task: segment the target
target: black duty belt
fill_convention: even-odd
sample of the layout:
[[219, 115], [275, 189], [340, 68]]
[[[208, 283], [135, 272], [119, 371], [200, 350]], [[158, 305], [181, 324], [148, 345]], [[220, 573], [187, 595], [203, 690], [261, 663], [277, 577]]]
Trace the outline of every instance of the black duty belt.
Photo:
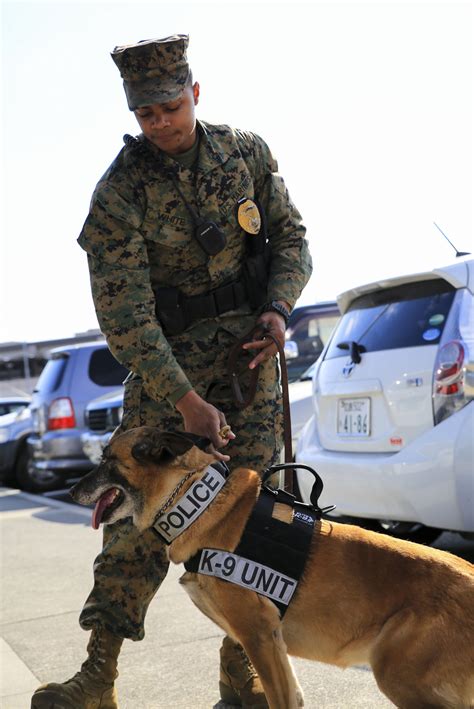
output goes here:
[[236, 309], [248, 302], [247, 289], [242, 281], [234, 281], [204, 294], [193, 296], [186, 296], [178, 288], [168, 287], [157, 288], [155, 292], [156, 306], [156, 315], [166, 335], [180, 334], [195, 321], [205, 318], [213, 318]]

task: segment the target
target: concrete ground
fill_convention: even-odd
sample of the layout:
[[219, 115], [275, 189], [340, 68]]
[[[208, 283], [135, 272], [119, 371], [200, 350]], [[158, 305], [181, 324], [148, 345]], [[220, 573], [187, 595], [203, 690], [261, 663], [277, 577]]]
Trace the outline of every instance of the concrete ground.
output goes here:
[[[78, 625], [78, 615], [92, 584], [92, 562], [101, 547], [101, 534], [93, 531], [90, 525], [91, 511], [51, 499], [0, 487], [0, 535], [1, 557], [0, 616], [0, 708], [5, 709], [28, 709], [32, 692], [41, 682], [62, 681], [75, 673], [83, 660], [88, 636]], [[119, 665], [120, 676], [117, 681], [121, 709], [199, 709], [224, 708], [218, 701], [218, 661], [222, 632], [195, 608], [177, 581], [183, 568], [173, 567], [150, 607], [146, 624], [146, 638], [141, 642], [125, 641]], [[343, 670], [308, 661], [294, 660], [294, 665], [305, 695], [306, 707], [322, 709], [383, 709], [393, 706], [377, 689], [372, 673], [364, 667]]]

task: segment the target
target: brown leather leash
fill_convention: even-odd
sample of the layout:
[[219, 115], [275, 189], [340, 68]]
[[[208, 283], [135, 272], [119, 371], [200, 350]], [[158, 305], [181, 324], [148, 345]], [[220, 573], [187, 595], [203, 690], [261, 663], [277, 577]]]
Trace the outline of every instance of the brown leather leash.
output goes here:
[[[239, 371], [238, 364], [239, 358], [242, 354], [242, 345], [260, 339], [271, 339], [277, 348], [280, 362], [283, 408], [283, 423], [284, 457], [285, 463], [293, 462], [291, 426], [291, 418], [289, 398], [287, 366], [283, 348], [265, 325], [259, 324], [247, 333], [234, 344], [230, 351], [228, 361], [228, 369], [234, 403], [240, 409], [244, 409], [253, 401], [256, 391], [259, 373], [259, 364], [251, 371], [249, 384], [246, 396], [244, 396], [238, 377], [246, 370], [247, 365]], [[293, 494], [293, 480], [294, 470], [289, 468], [284, 471], [284, 489]]]

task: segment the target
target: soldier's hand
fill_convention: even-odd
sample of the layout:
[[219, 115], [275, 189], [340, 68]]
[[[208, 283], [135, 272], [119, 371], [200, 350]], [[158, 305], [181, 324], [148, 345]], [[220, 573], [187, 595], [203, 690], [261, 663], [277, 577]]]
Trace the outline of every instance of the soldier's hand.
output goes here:
[[186, 394], [176, 403], [176, 407], [183, 417], [185, 431], [210, 439], [212, 445], [210, 451], [215, 455], [218, 460], [229, 461], [230, 457], [217, 450], [227, 445], [227, 444], [236, 437], [227, 425], [225, 417], [223, 413], [211, 404], [207, 402], [194, 391], [191, 391]]
[[[252, 351], [259, 350], [258, 354], [252, 359], [248, 366], [252, 369], [265, 360], [276, 355], [278, 351], [276, 346], [272, 339], [263, 337], [264, 338], [243, 344], [243, 349]], [[277, 312], [269, 311], [259, 315], [257, 323], [265, 326], [268, 331], [275, 337], [281, 346], [284, 347], [285, 339], [285, 333], [286, 325], [284, 317]]]

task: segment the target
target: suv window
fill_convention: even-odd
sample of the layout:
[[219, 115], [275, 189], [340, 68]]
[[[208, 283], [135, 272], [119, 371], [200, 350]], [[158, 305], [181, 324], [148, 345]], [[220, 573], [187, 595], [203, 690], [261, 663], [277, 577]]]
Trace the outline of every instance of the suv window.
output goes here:
[[105, 387], [110, 386], [120, 386], [128, 374], [128, 370], [124, 367], [114, 358], [112, 354], [107, 348], [95, 350], [91, 355], [89, 366], [89, 377], [96, 385]]
[[40, 392], [43, 394], [54, 392], [60, 385], [66, 366], [69, 355], [65, 353], [52, 355], [52, 358], [48, 360], [37, 382], [34, 392]]
[[367, 294], [355, 300], [342, 318], [328, 349], [326, 359], [348, 356], [348, 347], [342, 349], [338, 344], [354, 342], [363, 347], [366, 352], [431, 345], [439, 342], [456, 290], [444, 280], [437, 279], [404, 285]]

